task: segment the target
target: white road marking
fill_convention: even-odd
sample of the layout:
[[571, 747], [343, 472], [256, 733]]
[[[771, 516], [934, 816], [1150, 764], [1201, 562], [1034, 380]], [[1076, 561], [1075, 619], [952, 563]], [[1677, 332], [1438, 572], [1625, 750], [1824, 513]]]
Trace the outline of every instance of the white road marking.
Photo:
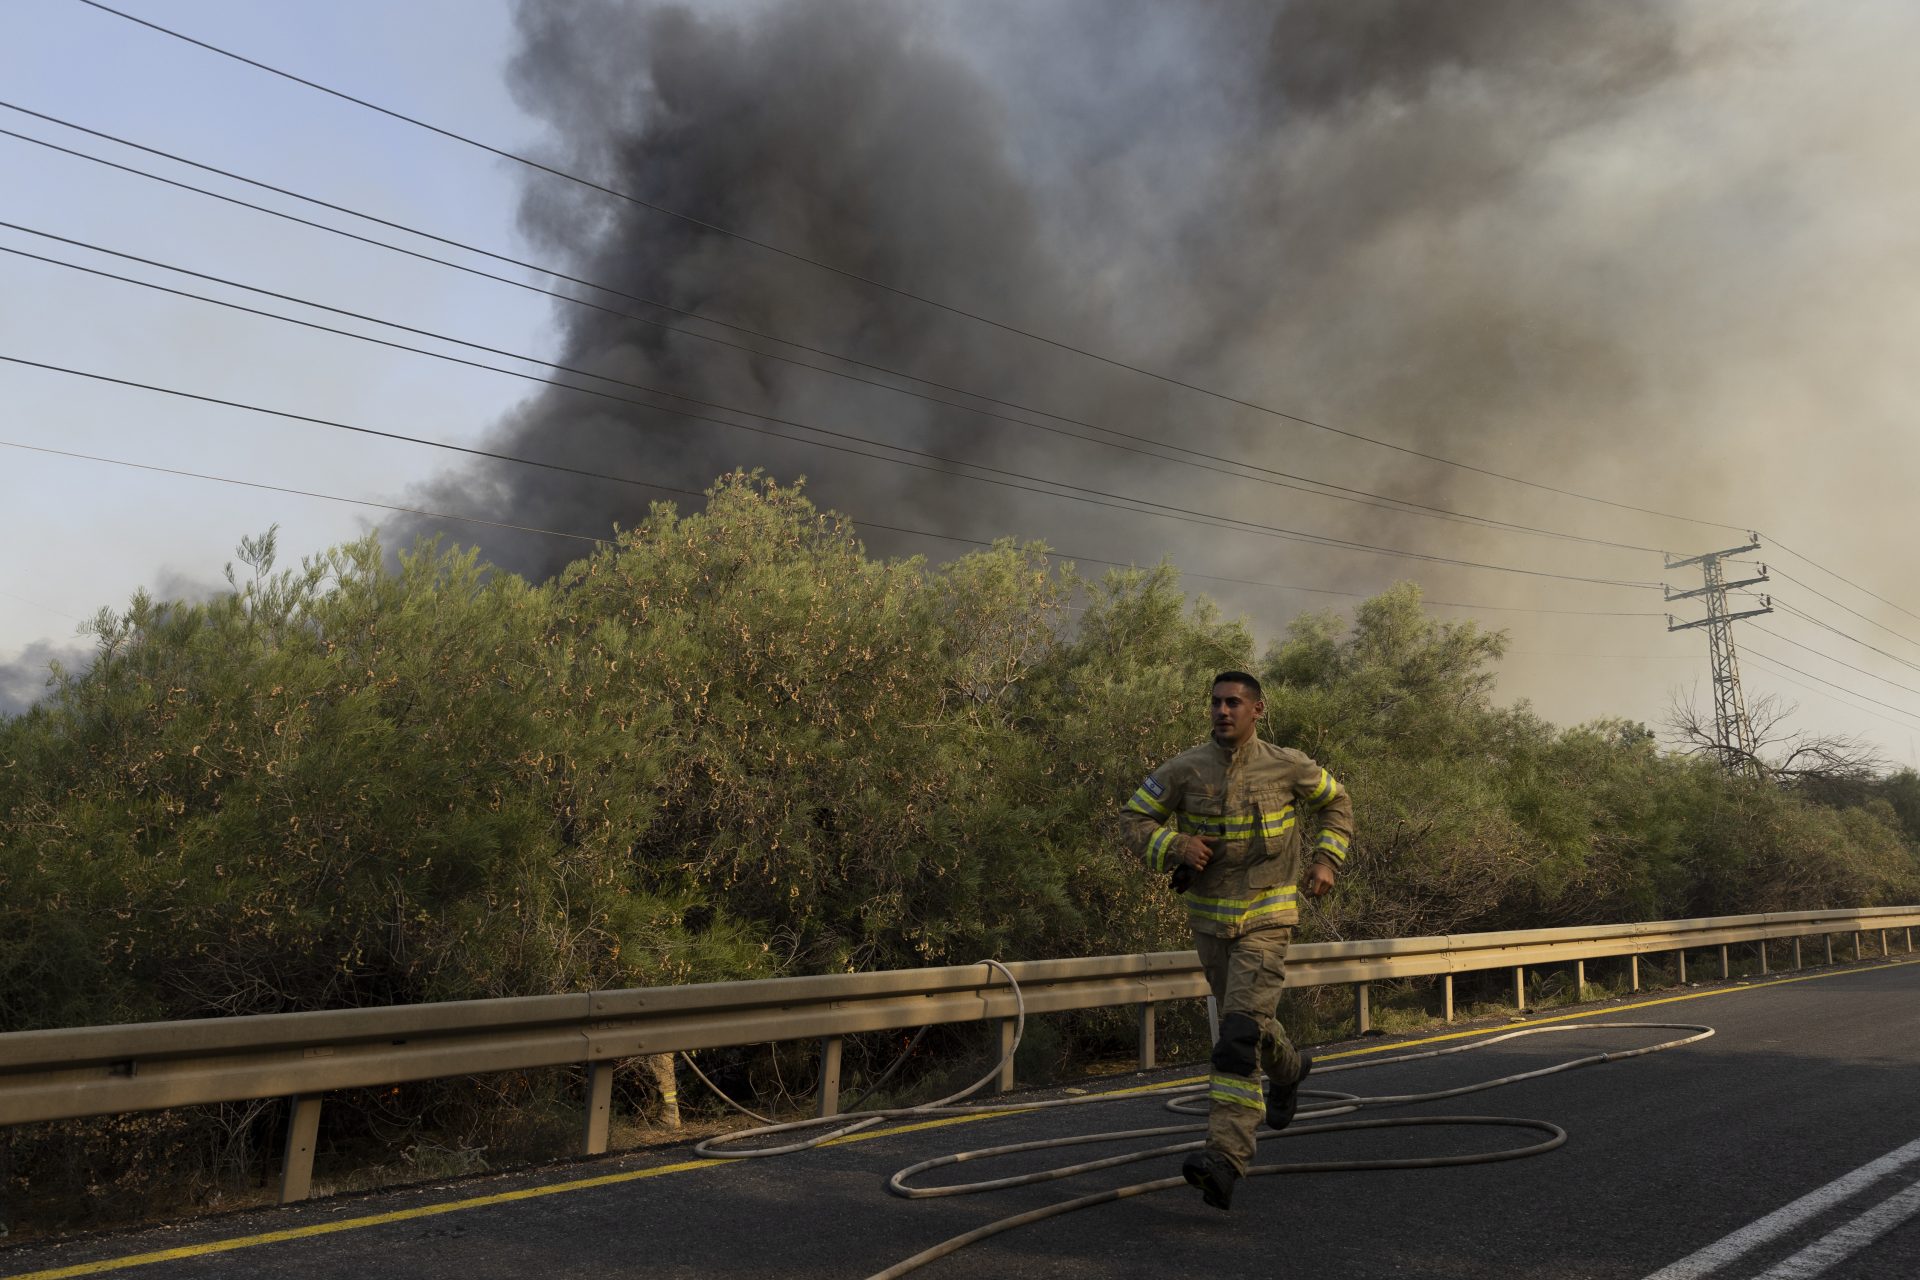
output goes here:
[[1696, 1280], [1777, 1239], [1892, 1173], [1920, 1160], [1920, 1140], [1915, 1140], [1845, 1175], [1648, 1276], [1645, 1280]]
[[1860, 1251], [1920, 1212], [1920, 1183], [1916, 1183], [1848, 1222], [1763, 1273], [1757, 1280], [1807, 1280], [1821, 1275]]

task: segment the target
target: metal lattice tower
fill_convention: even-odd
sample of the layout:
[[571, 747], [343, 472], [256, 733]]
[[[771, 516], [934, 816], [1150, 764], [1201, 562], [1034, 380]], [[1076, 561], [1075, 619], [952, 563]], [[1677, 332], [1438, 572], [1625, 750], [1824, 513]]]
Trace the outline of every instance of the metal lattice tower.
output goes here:
[[1702, 568], [1704, 586], [1680, 593], [1666, 587], [1665, 598], [1670, 601], [1700, 597], [1705, 602], [1707, 618], [1678, 624], [1668, 615], [1669, 631], [1706, 627], [1708, 634], [1714, 694], [1716, 745], [1728, 770], [1756, 779], [1760, 774], [1756, 739], [1744, 705], [1731, 624], [1737, 620], [1772, 613], [1770, 598], [1763, 595], [1761, 608], [1730, 613], [1725, 592], [1770, 580], [1763, 563], [1757, 576], [1729, 583], [1724, 580], [1723, 558], [1758, 550], [1758, 534], [1750, 534], [1750, 542], [1743, 546], [1679, 560], [1668, 559], [1666, 566], [1669, 570], [1698, 564]]

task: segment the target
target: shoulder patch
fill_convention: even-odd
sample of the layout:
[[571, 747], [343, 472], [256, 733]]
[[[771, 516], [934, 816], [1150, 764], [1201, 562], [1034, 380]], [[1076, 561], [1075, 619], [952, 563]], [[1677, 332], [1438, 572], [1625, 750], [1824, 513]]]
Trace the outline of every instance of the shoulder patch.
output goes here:
[[1164, 799], [1165, 787], [1154, 777], [1149, 775], [1142, 785], [1147, 792], [1156, 799]]

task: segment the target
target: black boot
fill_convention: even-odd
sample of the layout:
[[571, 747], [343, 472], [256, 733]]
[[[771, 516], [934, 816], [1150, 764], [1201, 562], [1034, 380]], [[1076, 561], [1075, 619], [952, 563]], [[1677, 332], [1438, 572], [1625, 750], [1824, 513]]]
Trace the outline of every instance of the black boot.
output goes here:
[[1230, 1209], [1234, 1186], [1240, 1175], [1227, 1158], [1210, 1151], [1201, 1151], [1190, 1154], [1183, 1163], [1182, 1172], [1188, 1184], [1201, 1191], [1206, 1205], [1225, 1211]]
[[1270, 1079], [1266, 1081], [1264, 1092], [1266, 1107], [1265, 1119], [1269, 1129], [1276, 1131], [1285, 1129], [1292, 1121], [1296, 1114], [1299, 1086], [1311, 1069], [1312, 1061], [1310, 1055], [1303, 1052], [1300, 1056], [1300, 1073], [1291, 1083], [1280, 1085]]

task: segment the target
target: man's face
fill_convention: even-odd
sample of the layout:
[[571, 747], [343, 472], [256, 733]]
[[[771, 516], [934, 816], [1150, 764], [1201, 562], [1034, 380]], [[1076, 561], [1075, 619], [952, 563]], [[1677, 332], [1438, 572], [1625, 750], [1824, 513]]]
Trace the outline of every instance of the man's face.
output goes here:
[[1214, 685], [1211, 692], [1210, 711], [1214, 739], [1225, 746], [1236, 747], [1254, 736], [1259, 717], [1264, 712], [1264, 702], [1255, 698], [1247, 687], [1237, 682], [1222, 682]]

